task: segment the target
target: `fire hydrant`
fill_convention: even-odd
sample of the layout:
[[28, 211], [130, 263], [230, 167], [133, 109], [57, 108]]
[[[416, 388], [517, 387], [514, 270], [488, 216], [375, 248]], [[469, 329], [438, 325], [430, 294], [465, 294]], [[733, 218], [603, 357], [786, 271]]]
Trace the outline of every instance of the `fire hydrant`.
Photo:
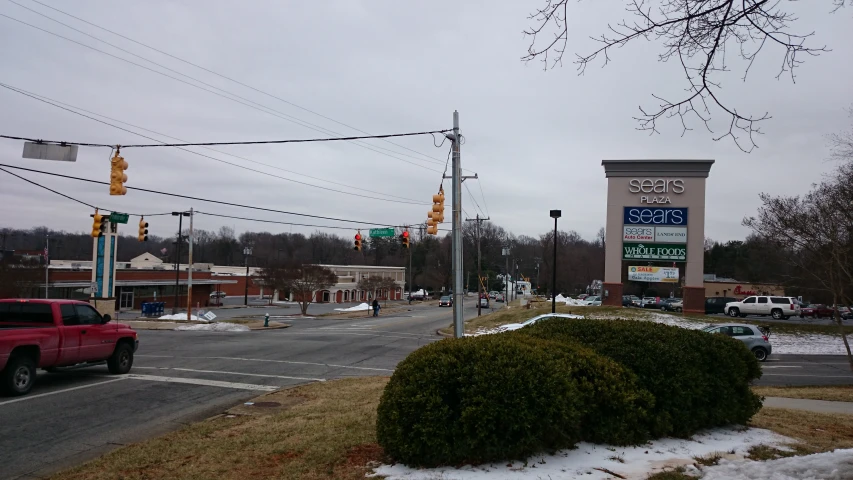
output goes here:
[[269, 313], [266, 313], [265, 316], [264, 327], [269, 327]]

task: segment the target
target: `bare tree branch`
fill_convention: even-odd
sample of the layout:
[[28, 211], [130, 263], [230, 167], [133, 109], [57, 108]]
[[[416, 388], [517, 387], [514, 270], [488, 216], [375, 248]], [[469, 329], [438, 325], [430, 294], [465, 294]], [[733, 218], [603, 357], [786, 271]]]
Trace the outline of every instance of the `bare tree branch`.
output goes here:
[[[727, 70], [726, 49], [729, 43], [737, 44], [739, 56], [745, 61], [742, 78], [744, 82], [758, 56], [769, 43], [783, 51], [777, 79], [787, 72], [795, 83], [795, 69], [803, 64], [802, 55], [816, 56], [827, 51], [826, 47], [807, 47], [806, 42], [815, 33], [799, 34], [789, 31], [798, 18], [782, 9], [782, 0], [626, 0], [626, 9], [635, 19], [631, 21], [623, 20], [616, 25], [608, 24], [606, 33], [592, 39], [602, 45], [590, 54], [577, 54], [575, 62], [579, 75], [583, 75], [590, 62], [600, 58], [603, 66], [611, 62], [610, 51], [640, 38], [661, 43], [664, 50], [657, 57], [663, 63], [677, 57], [687, 82], [684, 97], [677, 99], [668, 99], [652, 94], [657, 104], [654, 108], [639, 107], [638, 129], [656, 133], [658, 119], [678, 118], [682, 127], [682, 136], [688, 131], [690, 120], [698, 120], [711, 132], [715, 141], [729, 137], [742, 151], [751, 152], [757, 145], [755, 136], [762, 134], [757, 123], [771, 118], [769, 114], [744, 114], [721, 97], [722, 86], [714, 77]], [[561, 65], [568, 40], [569, 21], [567, 0], [545, 0], [544, 7], [535, 10], [528, 18], [534, 25], [523, 32], [530, 40], [527, 54], [522, 57], [523, 61], [541, 60], [545, 70]], [[728, 128], [719, 133], [711, 129], [712, 108], [729, 117]], [[831, 0], [833, 14], [853, 0]]]

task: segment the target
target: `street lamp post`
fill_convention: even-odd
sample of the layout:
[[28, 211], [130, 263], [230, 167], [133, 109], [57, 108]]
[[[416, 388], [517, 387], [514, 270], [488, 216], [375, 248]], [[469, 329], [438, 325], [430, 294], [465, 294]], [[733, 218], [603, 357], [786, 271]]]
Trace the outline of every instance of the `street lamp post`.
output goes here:
[[243, 252], [245, 259], [246, 272], [245, 279], [244, 305], [247, 306], [248, 304], [248, 294], [249, 274], [249, 270], [248, 259], [252, 252], [252, 248], [247, 246], [243, 248]]
[[554, 235], [553, 239], [554, 243], [553, 250], [552, 279], [552, 313], [555, 313], [556, 309], [556, 274], [557, 252], [557, 221], [561, 216], [561, 210], [550, 210], [550, 217], [554, 219]]

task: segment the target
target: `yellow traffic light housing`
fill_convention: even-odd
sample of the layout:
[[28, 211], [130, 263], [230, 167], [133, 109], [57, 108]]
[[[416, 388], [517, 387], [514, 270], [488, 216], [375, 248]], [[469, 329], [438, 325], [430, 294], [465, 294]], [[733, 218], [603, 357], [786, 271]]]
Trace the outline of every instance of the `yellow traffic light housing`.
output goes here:
[[406, 230], [400, 236], [402, 247], [407, 249], [410, 248], [410, 239], [408, 230]]
[[438, 230], [437, 229], [438, 224], [444, 222], [444, 206], [445, 196], [443, 190], [443, 186], [439, 190], [438, 194], [433, 195], [433, 203], [431, 211], [428, 212], [427, 233], [432, 235], [436, 235]]
[[97, 238], [103, 236], [106, 231], [108, 217], [98, 213], [97, 208], [95, 212], [92, 216], [93, 218], [93, 222], [91, 234], [92, 238]]
[[139, 224], [138, 237], [138, 241], [143, 242], [148, 240], [148, 223], [144, 221], [144, 217], [141, 218]]
[[110, 193], [110, 195], [125, 195], [127, 191], [126, 187], [123, 184], [127, 182], [128, 178], [124, 171], [128, 168], [128, 164], [123, 157], [119, 156], [119, 150], [117, 147], [115, 154], [111, 159]]
[[355, 235], [354, 250], [361, 251], [362, 247], [362, 237], [359, 230], [359, 232]]

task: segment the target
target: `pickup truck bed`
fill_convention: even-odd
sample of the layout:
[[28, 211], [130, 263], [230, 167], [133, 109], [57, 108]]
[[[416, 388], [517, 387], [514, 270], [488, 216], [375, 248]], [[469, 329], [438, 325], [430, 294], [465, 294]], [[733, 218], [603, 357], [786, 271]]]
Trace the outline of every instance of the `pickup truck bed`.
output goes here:
[[126, 374], [132, 367], [134, 353], [138, 347], [137, 333], [125, 325], [110, 322], [110, 316], [102, 316], [87, 303], [73, 300], [0, 299], [0, 388], [11, 395], [21, 395], [29, 392], [36, 381], [36, 368], [50, 371], [59, 367], [107, 361], [110, 372], [116, 374]]

